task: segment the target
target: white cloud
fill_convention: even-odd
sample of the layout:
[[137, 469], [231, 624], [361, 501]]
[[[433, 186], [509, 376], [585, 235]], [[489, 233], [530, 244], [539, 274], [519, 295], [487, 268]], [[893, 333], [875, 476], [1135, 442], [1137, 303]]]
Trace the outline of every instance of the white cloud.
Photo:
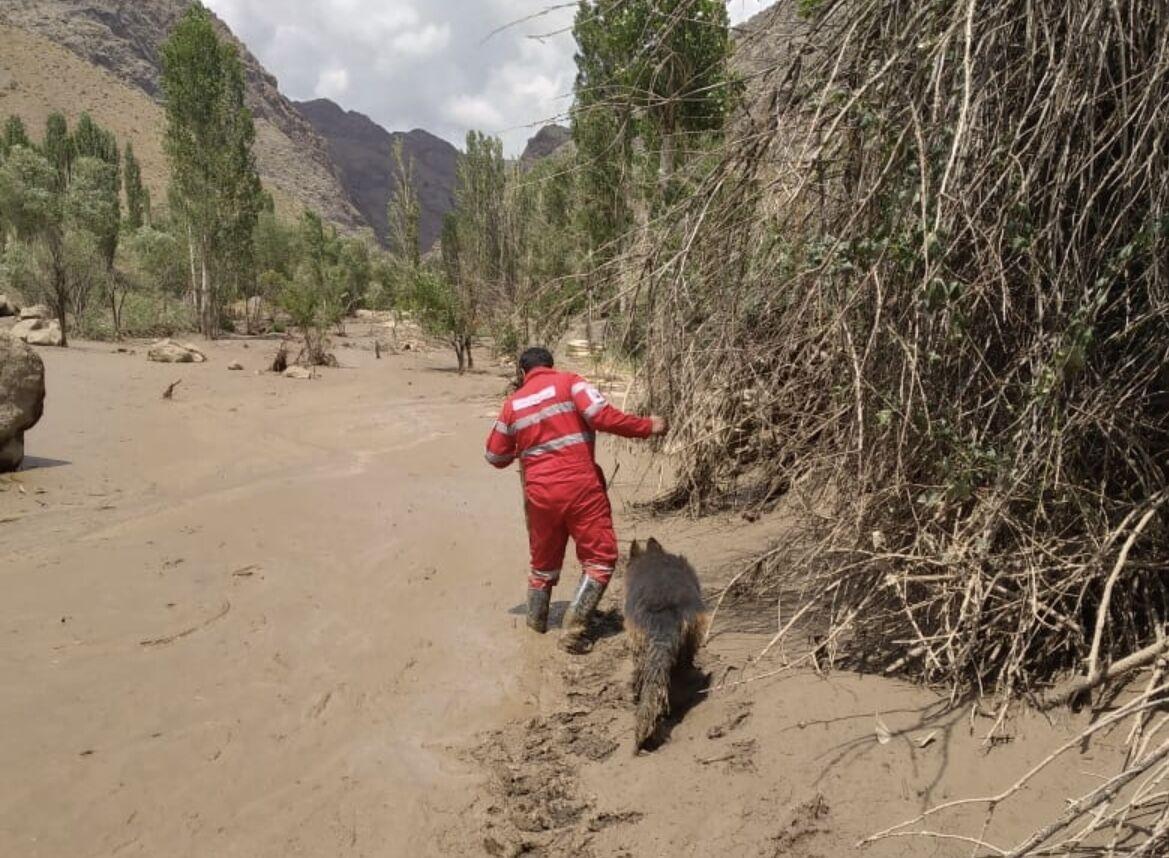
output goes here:
[[[363, 112], [390, 130], [424, 128], [461, 146], [467, 131], [473, 128], [501, 135], [509, 156], [518, 154], [539, 125], [561, 116], [568, 110], [575, 72], [571, 26], [575, 6], [556, 0], [242, 0], [204, 0], [234, 30], [280, 82], [282, 91], [292, 99], [333, 98], [346, 108]], [[732, 21], [738, 23], [769, 5], [775, 0], [727, 0]]]
[[314, 92], [319, 97], [337, 100], [342, 97], [349, 91], [350, 79], [348, 70], [343, 67], [335, 67], [323, 70], [319, 75]]
[[469, 129], [480, 129], [495, 133], [504, 125], [505, 119], [493, 103], [483, 96], [460, 95], [452, 98], [448, 101], [445, 112], [452, 121]]
[[396, 36], [391, 43], [395, 51], [416, 58], [425, 57], [440, 52], [446, 48], [450, 41], [451, 33], [449, 25], [445, 24], [439, 25], [429, 24], [419, 30], [403, 32]]

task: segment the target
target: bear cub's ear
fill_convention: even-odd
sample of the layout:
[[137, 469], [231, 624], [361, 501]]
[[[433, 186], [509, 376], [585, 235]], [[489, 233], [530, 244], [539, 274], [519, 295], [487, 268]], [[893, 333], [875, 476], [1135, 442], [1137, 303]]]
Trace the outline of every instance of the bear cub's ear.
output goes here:
[[631, 545], [630, 552], [630, 558], [635, 559], [639, 557], [642, 553], [642, 549], [640, 543], [636, 540], [634, 540]]
[[647, 543], [647, 553], [664, 553], [664, 550], [662, 546], [656, 539], [651, 537]]

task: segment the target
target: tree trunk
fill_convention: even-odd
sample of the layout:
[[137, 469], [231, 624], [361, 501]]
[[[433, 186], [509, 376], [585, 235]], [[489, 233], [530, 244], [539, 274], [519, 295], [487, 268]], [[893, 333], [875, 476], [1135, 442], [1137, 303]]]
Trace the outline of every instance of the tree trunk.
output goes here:
[[48, 241], [52, 272], [52, 293], [54, 297], [54, 306], [61, 333], [61, 347], [68, 347], [67, 330], [67, 315], [69, 303], [68, 285], [63, 257], [63, 236], [57, 236], [51, 235]]
[[204, 240], [201, 255], [201, 282], [200, 286], [201, 304], [200, 321], [202, 334], [209, 339], [213, 338], [214, 332], [214, 303], [211, 296], [211, 282], [207, 256], [206, 242]]
[[190, 225], [187, 229], [188, 235], [189, 261], [190, 271], [190, 292], [192, 304], [196, 310], [197, 317], [201, 319], [201, 311], [196, 264], [196, 256], [194, 238]]
[[466, 358], [466, 365], [467, 369], [474, 369], [474, 363], [472, 347], [472, 338], [468, 335], [464, 340], [464, 346], [463, 346]]
[[456, 338], [454, 346], [457, 360], [458, 372], [461, 375], [465, 373], [466, 369], [466, 359], [463, 342], [462, 338]]
[[663, 128], [662, 133], [659, 176], [659, 195], [662, 202], [667, 202], [669, 188], [675, 171], [676, 155], [676, 144], [674, 131]]

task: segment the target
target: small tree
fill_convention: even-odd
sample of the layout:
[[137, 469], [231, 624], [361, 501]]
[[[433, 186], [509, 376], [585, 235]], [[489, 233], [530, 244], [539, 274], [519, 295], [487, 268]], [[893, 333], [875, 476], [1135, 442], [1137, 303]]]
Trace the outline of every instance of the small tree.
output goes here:
[[11, 149], [17, 146], [32, 147], [23, 121], [19, 116], [12, 115], [7, 118], [4, 127], [2, 137], [0, 137], [0, 154], [7, 156]]
[[302, 263], [295, 277], [284, 288], [280, 297], [280, 305], [289, 315], [292, 325], [301, 335], [304, 345], [294, 362], [312, 366], [335, 365], [335, 360], [329, 352], [328, 331], [343, 318], [343, 307], [338, 295], [336, 284], [328, 283], [323, 289], [309, 263]]
[[430, 266], [425, 265], [416, 269], [410, 291], [410, 305], [423, 329], [429, 334], [447, 342], [455, 352], [460, 375], [473, 366], [471, 351], [473, 325], [459, 289], [442, 271]]

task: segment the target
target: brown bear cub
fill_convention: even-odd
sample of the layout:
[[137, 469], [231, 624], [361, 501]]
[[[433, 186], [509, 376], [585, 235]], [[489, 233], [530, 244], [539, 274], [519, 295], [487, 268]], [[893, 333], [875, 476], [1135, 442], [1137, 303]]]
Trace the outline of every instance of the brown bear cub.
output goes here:
[[657, 541], [651, 538], [644, 549], [635, 541], [632, 546], [626, 582], [625, 621], [631, 638], [633, 663], [633, 697], [636, 705], [635, 750], [641, 750], [655, 738], [662, 721], [669, 711], [669, 692], [671, 676], [676, 669], [688, 669], [703, 638], [708, 620], [697, 575], [685, 558], [667, 553]]

